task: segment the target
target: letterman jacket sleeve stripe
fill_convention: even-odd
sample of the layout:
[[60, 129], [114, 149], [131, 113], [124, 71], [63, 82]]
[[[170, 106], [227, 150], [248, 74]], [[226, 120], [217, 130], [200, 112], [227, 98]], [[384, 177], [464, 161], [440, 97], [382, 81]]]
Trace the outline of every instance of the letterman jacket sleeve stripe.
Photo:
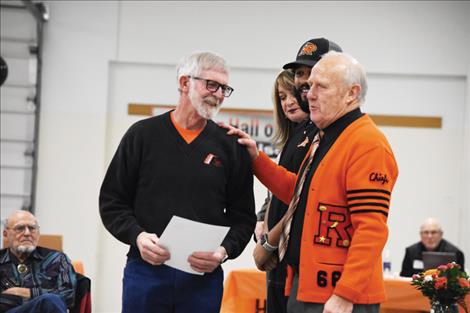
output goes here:
[[347, 197], [348, 203], [348, 207], [351, 213], [366, 210], [380, 211], [384, 214], [388, 215], [388, 212], [390, 204], [390, 196], [388, 191], [379, 189], [358, 189], [354, 190], [351, 190], [347, 193], [355, 193], [355, 195]]
[[357, 203], [349, 204], [348, 207], [351, 208], [355, 207], [372, 206], [378, 206], [383, 207], [387, 209], [390, 207], [388, 206], [390, 205], [381, 203], [373, 202], [359, 202], [361, 203]]
[[380, 193], [385, 194], [390, 196], [391, 194], [391, 192], [386, 190], [380, 189], [352, 189], [354, 190], [349, 190], [348, 189], [347, 194], [367, 193]]
[[361, 210], [351, 211], [350, 214], [363, 213], [378, 213], [382, 214], [387, 217], [388, 217], [388, 212], [387, 212], [380, 210], [366, 209]]
[[348, 203], [350, 201], [359, 200], [374, 199], [379, 200], [383, 200], [389, 202], [390, 200], [390, 198], [389, 197], [375, 196], [361, 196], [357, 197], [348, 197], [347, 199]]

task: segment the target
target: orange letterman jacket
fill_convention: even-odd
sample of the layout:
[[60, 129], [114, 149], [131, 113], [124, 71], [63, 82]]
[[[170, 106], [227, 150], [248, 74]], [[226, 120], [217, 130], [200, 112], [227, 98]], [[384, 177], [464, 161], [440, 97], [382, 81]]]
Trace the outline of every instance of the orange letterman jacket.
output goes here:
[[[387, 218], [389, 209], [391, 193], [398, 175], [398, 169], [392, 150], [384, 135], [380, 132], [368, 115], [364, 115], [353, 122], [343, 131], [317, 167], [311, 182], [306, 206], [302, 233], [297, 300], [306, 302], [325, 303], [333, 293], [354, 303], [371, 304], [383, 302], [385, 298], [382, 269], [381, 253], [388, 236]], [[292, 196], [297, 176], [272, 162], [267, 155], [262, 153], [253, 163], [254, 174], [280, 199], [288, 204]], [[293, 275], [289, 269], [285, 291], [290, 292]]]

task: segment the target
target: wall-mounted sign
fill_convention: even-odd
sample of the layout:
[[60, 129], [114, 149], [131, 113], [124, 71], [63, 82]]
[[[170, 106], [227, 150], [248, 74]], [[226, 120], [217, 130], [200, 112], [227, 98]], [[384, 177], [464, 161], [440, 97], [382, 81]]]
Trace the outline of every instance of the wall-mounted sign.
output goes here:
[[[263, 151], [271, 157], [276, 157], [279, 152], [272, 144], [272, 140], [275, 131], [272, 110], [234, 109], [226, 108], [222, 108], [214, 119], [217, 122], [224, 122], [240, 129], [244, 131], [257, 141], [259, 149]], [[389, 115], [375, 115], [371, 114], [370, 116], [378, 126], [399, 127], [428, 128], [442, 128], [442, 117], [436, 117], [409, 116]], [[175, 108], [175, 105], [136, 104], [132, 103], [128, 105], [128, 115], [138, 115], [153, 116], [161, 114]]]

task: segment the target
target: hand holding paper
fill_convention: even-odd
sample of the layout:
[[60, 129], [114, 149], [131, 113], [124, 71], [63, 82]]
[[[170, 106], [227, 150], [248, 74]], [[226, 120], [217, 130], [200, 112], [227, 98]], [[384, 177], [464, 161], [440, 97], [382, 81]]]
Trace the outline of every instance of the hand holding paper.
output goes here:
[[158, 265], [162, 264], [166, 261], [171, 257], [169, 252], [164, 248], [158, 244], [159, 239], [156, 234], [146, 233], [148, 232], [141, 232], [136, 239], [136, 243], [140, 252], [142, 259], [149, 263], [153, 265]]
[[171, 254], [171, 258], [164, 263], [167, 265], [189, 273], [201, 275], [205, 272], [211, 272], [217, 267], [226, 255], [225, 249], [220, 245], [229, 231], [229, 227], [206, 224], [190, 220], [176, 216], [173, 216], [160, 238], [158, 242], [158, 245], [166, 248]]
[[222, 262], [226, 255], [225, 247], [219, 246], [215, 252], [195, 252], [189, 256], [188, 261], [192, 269], [198, 272], [202, 273], [209, 272], [213, 272]]

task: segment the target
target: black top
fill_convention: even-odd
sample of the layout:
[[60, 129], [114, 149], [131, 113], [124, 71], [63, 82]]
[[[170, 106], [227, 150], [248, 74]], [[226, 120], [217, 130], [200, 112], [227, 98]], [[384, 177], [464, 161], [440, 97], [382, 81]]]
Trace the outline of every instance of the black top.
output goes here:
[[321, 139], [318, 147], [313, 158], [312, 164], [304, 183], [297, 208], [294, 213], [291, 226], [290, 237], [285, 258], [288, 264], [292, 266], [296, 271], [298, 268], [300, 259], [301, 239], [305, 212], [308, 195], [308, 192], [310, 184], [317, 167], [337, 139], [348, 126], [363, 115], [359, 108], [358, 108], [341, 117], [323, 130], [324, 133]]
[[[405, 256], [403, 260], [400, 276], [410, 277], [414, 274], [422, 272], [423, 270], [422, 262], [415, 262], [415, 260], [422, 261], [422, 253], [426, 250], [422, 242], [418, 242], [406, 248]], [[456, 262], [461, 266], [462, 270], [465, 270], [464, 263], [464, 253], [452, 244], [444, 239], [443, 238], [437, 247], [434, 251], [437, 252], [454, 252], [456, 255]]]
[[139, 121], [132, 126], [124, 136], [111, 162], [101, 187], [99, 200], [101, 217], [105, 227], [119, 240], [130, 245], [128, 256], [141, 257], [135, 242], [138, 234], [145, 230], [160, 236], [173, 215], [196, 221], [215, 225], [230, 226], [230, 230], [222, 243], [230, 258], [235, 258], [244, 250], [256, 223], [253, 189], [253, 179], [250, 156], [244, 147], [238, 144], [236, 137], [227, 135], [225, 130], [209, 120], [203, 131], [189, 144], [181, 137], [171, 121], [170, 112], [158, 116]]
[[[282, 150], [278, 164], [282, 166], [291, 172], [297, 173], [305, 156], [309, 149], [314, 135], [319, 129], [309, 120], [299, 124], [295, 127], [291, 136], [287, 141]], [[272, 195], [271, 204], [270, 204], [268, 220], [268, 230], [274, 227], [284, 215], [287, 210], [288, 205], [279, 200], [276, 196]], [[308, 141], [304, 140], [308, 137]]]
[[[305, 155], [311, 144], [313, 137], [317, 130], [317, 127], [309, 119], [295, 126], [291, 135], [286, 142], [281, 152], [278, 164], [290, 171], [297, 173]], [[257, 214], [257, 221], [264, 221], [268, 206], [270, 206], [270, 211], [277, 211], [282, 213], [269, 215], [273, 217], [268, 221], [268, 229], [271, 229], [282, 217], [288, 206], [281, 201], [276, 197], [268, 190], [267, 192], [267, 196], [261, 208]], [[308, 140], [304, 143], [307, 136]], [[280, 205], [279, 209], [275, 208]]]

